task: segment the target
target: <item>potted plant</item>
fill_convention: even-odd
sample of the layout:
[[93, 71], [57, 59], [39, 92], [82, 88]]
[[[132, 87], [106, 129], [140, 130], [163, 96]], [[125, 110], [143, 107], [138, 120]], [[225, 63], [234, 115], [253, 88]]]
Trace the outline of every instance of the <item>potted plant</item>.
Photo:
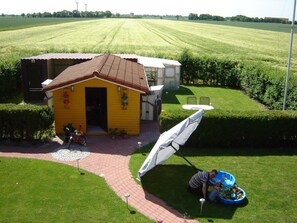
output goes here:
[[120, 130], [119, 132], [118, 128], [110, 128], [109, 131], [109, 135], [110, 135], [112, 139], [114, 139], [118, 136], [120, 135]]
[[122, 108], [125, 109], [127, 109], [128, 103], [128, 96], [126, 92], [123, 92], [121, 99]]
[[127, 138], [128, 134], [127, 136], [127, 131], [124, 129], [123, 128], [120, 132], [120, 134], [122, 137], [123, 138]]

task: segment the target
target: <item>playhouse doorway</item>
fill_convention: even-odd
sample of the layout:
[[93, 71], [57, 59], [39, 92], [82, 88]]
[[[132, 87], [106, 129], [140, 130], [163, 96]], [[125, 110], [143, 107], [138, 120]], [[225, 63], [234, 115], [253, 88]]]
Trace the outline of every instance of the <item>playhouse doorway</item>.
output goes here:
[[86, 115], [87, 127], [87, 133], [103, 133], [107, 132], [107, 89], [105, 88], [87, 87], [89, 88], [85, 88]]

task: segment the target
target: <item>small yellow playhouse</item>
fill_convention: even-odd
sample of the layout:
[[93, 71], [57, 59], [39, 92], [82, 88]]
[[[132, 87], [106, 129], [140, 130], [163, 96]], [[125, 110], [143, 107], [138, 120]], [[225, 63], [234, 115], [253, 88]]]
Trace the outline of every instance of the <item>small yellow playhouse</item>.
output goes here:
[[90, 135], [105, 134], [111, 129], [125, 130], [130, 135], [138, 135], [140, 131], [141, 95], [149, 92], [149, 88], [143, 65], [111, 54], [103, 54], [89, 61], [68, 67], [54, 79], [42, 89], [50, 96], [55, 118], [55, 129], [57, 134], [64, 134], [63, 127], [70, 122], [77, 129], [81, 126], [85, 133]]

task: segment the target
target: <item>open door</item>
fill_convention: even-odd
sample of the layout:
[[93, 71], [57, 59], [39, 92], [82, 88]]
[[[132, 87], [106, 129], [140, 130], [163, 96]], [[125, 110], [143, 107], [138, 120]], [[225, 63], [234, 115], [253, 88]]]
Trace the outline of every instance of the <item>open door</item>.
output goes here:
[[107, 89], [105, 88], [86, 88], [85, 91], [86, 112], [87, 130], [88, 133], [94, 133], [107, 132]]

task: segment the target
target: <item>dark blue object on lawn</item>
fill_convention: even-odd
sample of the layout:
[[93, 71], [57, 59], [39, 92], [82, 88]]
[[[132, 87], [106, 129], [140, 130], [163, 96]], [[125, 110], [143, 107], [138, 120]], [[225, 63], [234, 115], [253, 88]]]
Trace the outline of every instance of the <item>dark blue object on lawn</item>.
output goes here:
[[236, 188], [240, 189], [240, 193], [242, 193], [242, 194], [241, 198], [235, 199], [236, 200], [229, 199], [223, 198], [225, 197], [220, 197], [220, 202], [224, 204], [226, 204], [235, 205], [240, 203], [243, 202], [246, 197], [246, 193], [245, 192], [242, 188], [238, 187]]
[[[209, 180], [211, 185], [215, 185], [217, 183], [221, 183], [223, 188], [230, 188], [234, 185], [235, 185], [236, 180], [234, 176], [231, 174], [227, 172], [223, 171], [218, 171], [218, 173], [214, 179]], [[220, 196], [220, 202], [224, 204], [231, 204], [235, 205], [241, 203], [246, 197], [246, 195], [245, 191], [241, 188], [237, 186], [236, 186], [240, 191], [237, 193], [240, 194], [240, 199], [239, 197], [238, 199], [236, 194], [236, 199], [226, 198], [222, 196]]]
[[235, 184], [236, 180], [235, 177], [231, 174], [227, 172], [223, 171], [218, 171], [218, 174], [214, 178], [210, 180], [210, 183], [213, 184], [221, 182], [222, 184], [223, 185], [229, 187]]

